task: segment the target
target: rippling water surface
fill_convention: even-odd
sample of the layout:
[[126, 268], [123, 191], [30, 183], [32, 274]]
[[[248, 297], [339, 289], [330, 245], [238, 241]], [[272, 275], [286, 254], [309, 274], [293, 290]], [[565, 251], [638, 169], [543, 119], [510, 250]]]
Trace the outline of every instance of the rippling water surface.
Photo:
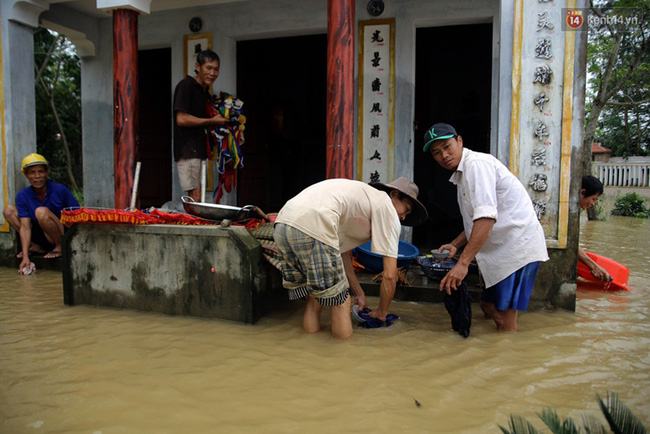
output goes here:
[[548, 405], [579, 422], [586, 412], [601, 418], [594, 395], [614, 391], [650, 428], [650, 323], [648, 319], [650, 288], [650, 224], [646, 219], [612, 218], [604, 222], [581, 222], [582, 242], [586, 249], [622, 262], [631, 268], [630, 292], [578, 291], [577, 312], [533, 312], [520, 315], [518, 333], [497, 334], [492, 323], [483, 319], [475, 306], [471, 337], [465, 340], [449, 330], [449, 319], [442, 304], [395, 302], [390, 310], [403, 318], [392, 327], [378, 330], [358, 329], [350, 340], [334, 341], [327, 329], [313, 336], [301, 332], [301, 305], [293, 305], [264, 318], [253, 327], [220, 321], [63, 304], [60, 272], [40, 271], [34, 276], [20, 277], [14, 269], [0, 269], [0, 433], [107, 433], [242, 432], [246, 433], [411, 432], [497, 433], [512, 412], [526, 417], [540, 429], [544, 426], [535, 414]]

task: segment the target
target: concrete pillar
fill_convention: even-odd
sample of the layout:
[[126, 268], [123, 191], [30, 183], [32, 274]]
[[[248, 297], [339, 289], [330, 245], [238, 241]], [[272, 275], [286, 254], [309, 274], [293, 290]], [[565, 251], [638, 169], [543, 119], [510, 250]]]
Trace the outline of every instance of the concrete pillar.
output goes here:
[[353, 170], [354, 134], [353, 136], [354, 104], [353, 74], [354, 70], [354, 43], [355, 0], [328, 0], [327, 98], [326, 145], [326, 174], [327, 178], [353, 178]]
[[129, 206], [131, 193], [133, 186], [134, 169], [138, 153], [137, 145], [138, 135], [138, 91], [137, 60], [138, 56], [137, 45], [138, 36], [137, 25], [138, 12], [127, 9], [115, 9], [113, 13], [113, 71], [114, 87], [113, 91], [114, 99], [114, 156], [115, 178], [115, 208], [124, 209]]
[[[34, 28], [38, 27], [38, 18], [40, 13], [47, 9], [47, 5], [41, 2], [7, 1], [3, 0], [0, 4], [0, 40], [1, 46], [0, 55], [2, 71], [2, 78], [0, 95], [3, 112], [2, 127], [2, 148], [4, 152], [0, 174], [6, 182], [2, 184], [1, 207], [14, 203], [16, 192], [28, 185], [18, 166], [24, 156], [36, 150], [35, 97], [33, 36]], [[0, 231], [5, 232], [9, 230], [8, 224], [0, 217], [2, 224]]]
[[113, 91], [114, 135], [115, 208], [122, 209], [129, 207], [134, 174], [134, 170], [137, 157], [138, 125], [138, 107], [137, 94], [138, 90], [137, 71], [138, 41], [138, 22], [137, 18], [140, 13], [149, 14], [151, 0], [97, 0], [97, 10], [113, 11], [113, 69], [114, 87]]

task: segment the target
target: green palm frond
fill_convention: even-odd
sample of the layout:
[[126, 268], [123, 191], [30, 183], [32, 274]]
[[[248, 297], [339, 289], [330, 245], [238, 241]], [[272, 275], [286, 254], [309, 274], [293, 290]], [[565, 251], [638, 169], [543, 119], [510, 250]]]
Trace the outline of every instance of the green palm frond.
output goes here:
[[[642, 423], [619, 399], [617, 394], [608, 392], [606, 403], [600, 396], [596, 395], [601, 409], [607, 421], [612, 432], [616, 434], [647, 434], [647, 430]], [[583, 432], [587, 434], [605, 434], [609, 432], [603, 424], [592, 415], [587, 414], [582, 417], [583, 426], [579, 427], [570, 417], [562, 421], [554, 408], [546, 407], [542, 412], [537, 414], [553, 434], [579, 434]], [[529, 422], [521, 416], [510, 414], [509, 429], [499, 425], [499, 427], [504, 434], [536, 434], [541, 433]]]
[[582, 418], [583, 426], [584, 430], [586, 434], [607, 434], [605, 427], [598, 421], [596, 417], [590, 414], [583, 414]]
[[550, 428], [551, 432], [556, 433], [560, 431], [562, 424], [559, 416], [558, 415], [556, 410], [549, 407], [543, 409], [542, 413], [537, 413], [538, 417]]
[[504, 434], [542, 434], [532, 424], [522, 417], [518, 415], [510, 415], [509, 426], [510, 430], [500, 425], [498, 426]]
[[545, 408], [542, 413], [538, 413], [539, 418], [545, 423], [552, 433], [557, 434], [579, 434], [579, 429], [575, 424], [572, 419], [568, 418], [562, 421], [555, 410], [551, 408]]
[[640, 420], [620, 401], [617, 394], [607, 392], [606, 404], [598, 394], [597, 397], [600, 407], [612, 431], [616, 434], [646, 434], [647, 432]]

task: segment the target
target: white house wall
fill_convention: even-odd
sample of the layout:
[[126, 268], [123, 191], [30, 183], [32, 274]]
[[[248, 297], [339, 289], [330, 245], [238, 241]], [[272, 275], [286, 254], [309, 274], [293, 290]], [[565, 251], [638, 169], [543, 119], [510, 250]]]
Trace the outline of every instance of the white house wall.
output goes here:
[[4, 123], [4, 141], [6, 145], [5, 165], [1, 168], [3, 179], [7, 179], [7, 190], [3, 196], [2, 202], [13, 203], [13, 198], [17, 191], [29, 185], [20, 170], [19, 164], [22, 158], [27, 154], [36, 150], [36, 137], [34, 108], [35, 104], [34, 85], [33, 28], [21, 23], [4, 19], [13, 15], [10, 5], [3, 1], [0, 5], [0, 16], [3, 17], [2, 26], [2, 49], [4, 105], [5, 118]]
[[[327, 2], [323, 0], [242, 2], [161, 12], [139, 16], [139, 49], [171, 47], [172, 65], [172, 79], [168, 91], [172, 93], [176, 83], [182, 78], [183, 52], [183, 36], [190, 33], [188, 23], [193, 16], [200, 16], [203, 22], [201, 33], [212, 33], [213, 49], [221, 56], [221, 73], [213, 88], [236, 94], [236, 42], [242, 40], [327, 33]], [[502, 107], [509, 107], [508, 78], [498, 74], [499, 58], [511, 51], [511, 43], [499, 44], [499, 37], [512, 37], [511, 25], [499, 26], [502, 20], [500, 13], [511, 20], [510, 5], [501, 12], [498, 0], [464, 0], [453, 2], [443, 2], [431, 0], [402, 0], [398, 1], [386, 1], [386, 9], [380, 18], [394, 17], [396, 21], [395, 52], [395, 93], [397, 103], [395, 109], [395, 176], [413, 176], [413, 126], [415, 91], [415, 41], [416, 29], [421, 27], [492, 22], [494, 26], [493, 77], [493, 114], [492, 125], [499, 128], [499, 134], [493, 134], [492, 147], [495, 154], [497, 140], [504, 143], [509, 133], [503, 125], [509, 114], [500, 112]], [[87, 206], [113, 206], [112, 111], [112, 19], [108, 13], [105, 19], [87, 18], [98, 22], [89, 33], [89, 39], [96, 44], [96, 56], [82, 58], [82, 77], [84, 149], [84, 193]], [[371, 19], [366, 10], [366, 2], [357, 1], [355, 22]], [[42, 17], [50, 21], [57, 20], [57, 7], [66, 7], [54, 4]], [[170, 167], [174, 177], [173, 195], [178, 198], [181, 194], [174, 167]], [[261, 65], [260, 68], [281, 68], [283, 65]], [[84, 30], [81, 21], [75, 30]], [[497, 104], [497, 90], [502, 101]], [[297, 75], [301, 71], [287, 71]], [[505, 65], [504, 70], [509, 70], [510, 65]]]
[[[102, 18], [71, 11], [64, 3], [0, 0], [3, 65], [5, 162], [1, 169], [5, 181], [3, 207], [26, 184], [17, 166], [24, 155], [35, 150], [33, 30], [36, 15], [42, 23], [64, 31], [69, 28], [76, 39], [82, 41], [82, 116], [85, 206], [114, 207], [113, 126], [113, 50], [111, 13]], [[416, 138], [413, 128], [415, 93], [415, 57], [416, 29], [434, 26], [492, 23], [492, 86], [490, 152], [509, 166], [513, 139], [530, 114], [518, 104], [518, 92], [513, 92], [513, 81], [532, 79], [513, 70], [513, 59], [526, 61], [527, 51], [514, 50], [514, 34], [530, 38], [535, 29], [523, 28], [519, 18], [515, 26], [514, 4], [531, 14], [538, 2], [534, 0], [460, 0], [456, 1], [424, 0], [385, 0], [386, 8], [380, 18], [395, 18], [395, 66], [394, 176], [413, 176], [414, 158], [426, 157], [412, 148]], [[139, 16], [138, 40], [140, 49], [171, 48], [172, 81], [162, 91], [171, 93], [183, 74], [183, 37], [189, 33], [188, 24], [193, 16], [201, 16], [204, 26], [200, 33], [212, 33], [213, 48], [221, 57], [221, 73], [214, 90], [237, 94], [236, 71], [236, 41], [302, 35], [325, 34], [327, 30], [327, 0], [270, 0], [266, 1], [247, 1], [153, 13]], [[571, 309], [575, 307], [575, 271], [579, 229], [577, 197], [581, 177], [573, 175], [580, 169], [582, 131], [584, 119], [584, 99], [586, 40], [584, 33], [575, 34], [575, 45], [565, 47], [576, 60], [571, 82], [573, 90], [564, 96], [567, 120], [561, 127], [573, 132], [563, 143], [563, 152], [567, 151], [560, 170], [563, 180], [560, 201], [564, 208], [559, 220], [567, 232], [555, 240], [547, 238], [551, 261], [541, 269], [533, 303], [539, 307], [551, 304]], [[366, 11], [367, 1], [356, 2], [355, 22], [372, 19]], [[530, 135], [525, 131], [518, 152], [525, 162], [530, 149]], [[548, 5], [554, 7], [587, 7], [586, 0], [569, 0]], [[174, 176], [173, 196], [179, 198], [181, 193], [173, 163], [170, 168]], [[282, 68], [283, 65], [269, 64], [259, 68]], [[555, 171], [559, 162], [551, 161], [549, 167]], [[32, 5], [50, 6], [44, 12]], [[356, 56], [359, 44], [355, 41], [354, 47]], [[299, 70], [286, 74], [301, 74]]]
[[92, 207], [104, 207], [113, 208], [115, 194], [113, 149], [114, 145], [113, 136], [113, 108], [112, 19], [97, 20], [97, 33], [103, 36], [97, 38], [95, 47], [97, 55], [92, 57], [83, 57], [81, 63], [81, 82], [83, 165], [84, 205]]

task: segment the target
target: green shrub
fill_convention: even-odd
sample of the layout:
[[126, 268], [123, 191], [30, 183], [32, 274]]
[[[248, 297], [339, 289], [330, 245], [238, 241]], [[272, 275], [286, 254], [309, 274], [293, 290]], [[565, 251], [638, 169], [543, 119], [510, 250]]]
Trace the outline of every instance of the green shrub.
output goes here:
[[633, 193], [628, 193], [618, 197], [615, 202], [614, 207], [611, 213], [612, 215], [637, 217], [644, 218], [650, 218], [650, 210], [645, 205], [646, 200], [634, 191]]

